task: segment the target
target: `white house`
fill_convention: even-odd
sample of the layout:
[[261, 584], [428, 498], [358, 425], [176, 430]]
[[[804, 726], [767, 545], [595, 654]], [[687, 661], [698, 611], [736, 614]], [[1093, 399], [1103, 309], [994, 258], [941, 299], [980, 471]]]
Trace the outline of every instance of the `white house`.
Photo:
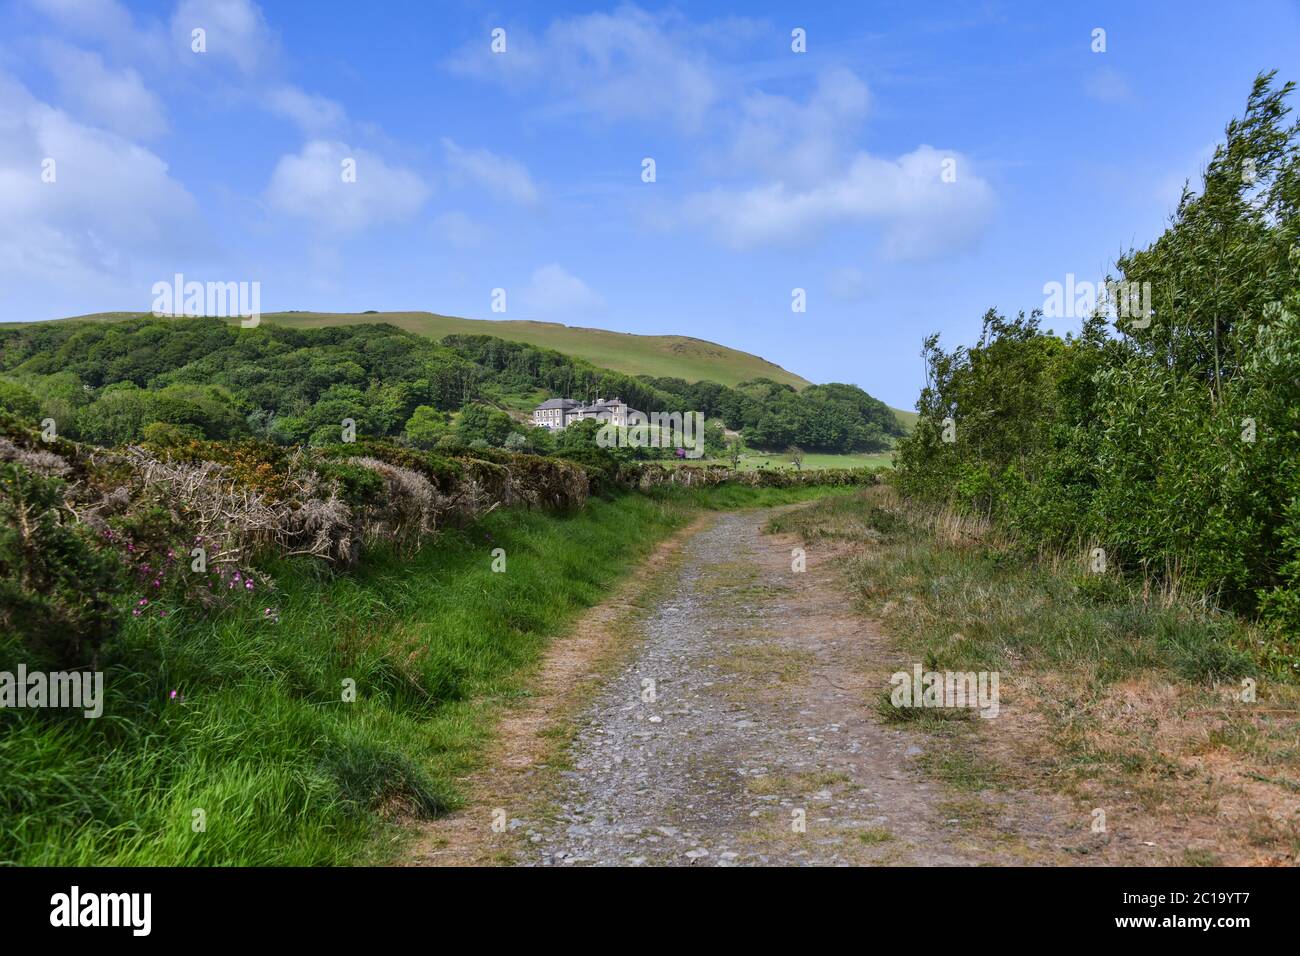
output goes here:
[[619, 427], [627, 427], [629, 414], [638, 415], [642, 414], [629, 406], [618, 397], [607, 400], [600, 398], [588, 405], [566, 398], [551, 398], [536, 407], [533, 413], [533, 422], [535, 426], [556, 430], [562, 429], [576, 421], [594, 419], [612, 423]]

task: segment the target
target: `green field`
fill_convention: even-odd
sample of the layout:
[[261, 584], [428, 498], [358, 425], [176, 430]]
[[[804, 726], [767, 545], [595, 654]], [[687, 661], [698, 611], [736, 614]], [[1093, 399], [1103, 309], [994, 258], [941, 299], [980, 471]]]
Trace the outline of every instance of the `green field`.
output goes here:
[[[893, 452], [848, 454], [806, 454], [802, 466], [804, 470], [819, 470], [841, 468], [892, 467]], [[768, 453], [752, 451], [744, 453], [740, 462], [740, 470], [749, 471], [761, 468], [788, 470], [794, 468], [789, 455], [782, 453]], [[719, 459], [703, 459], [696, 461], [675, 461], [676, 464], [701, 465], [723, 465], [730, 467], [730, 461]]]
[[[308, 328], [385, 322], [420, 335], [437, 339], [453, 334], [489, 335], [551, 349], [624, 374], [680, 378], [690, 382], [705, 380], [732, 387], [748, 379], [763, 377], [801, 389], [812, 382], [762, 358], [715, 343], [680, 335], [642, 335], [532, 321], [469, 319], [420, 311], [352, 313], [288, 312], [263, 314], [262, 320], [289, 327]], [[107, 312], [70, 318], [66, 320], [112, 320], [133, 317], [139, 313]], [[909, 432], [915, 423], [916, 413], [895, 409], [895, 416]]]

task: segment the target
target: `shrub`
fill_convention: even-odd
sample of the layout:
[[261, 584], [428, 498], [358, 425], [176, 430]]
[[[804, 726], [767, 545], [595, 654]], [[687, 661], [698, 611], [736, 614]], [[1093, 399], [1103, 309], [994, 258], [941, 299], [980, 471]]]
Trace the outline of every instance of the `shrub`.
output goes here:
[[39, 475], [12, 461], [0, 463], [0, 620], [1, 630], [17, 635], [26, 650], [55, 667], [93, 667], [100, 646], [117, 632], [124, 583], [121, 566], [111, 553], [96, 547], [85, 525], [79, 525], [63, 501], [63, 480]]

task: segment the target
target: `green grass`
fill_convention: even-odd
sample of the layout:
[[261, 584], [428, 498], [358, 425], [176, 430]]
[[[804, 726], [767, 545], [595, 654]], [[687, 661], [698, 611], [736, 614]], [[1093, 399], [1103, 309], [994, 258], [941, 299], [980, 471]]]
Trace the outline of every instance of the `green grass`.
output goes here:
[[[986, 792], [1012, 787], [1065, 795], [1077, 800], [1083, 820], [1089, 808], [1121, 802], [1142, 808], [1158, 845], [1177, 845], [1190, 818], [1203, 821], [1225, 846], [1214, 850], [1189, 846], [1183, 866], [1256, 861], [1262, 848], [1279, 861], [1293, 860], [1300, 834], [1287, 810], [1293, 803], [1300, 758], [1295, 659], [1281, 659], [1259, 626], [1186, 597], [1175, 599], [1134, 579], [1089, 573], [1083, 556], [1056, 556], [1027, 551], [984, 521], [910, 504], [886, 484], [772, 516], [767, 530], [801, 535], [812, 549], [824, 540], [862, 545], [841, 567], [862, 608], [891, 636], [892, 663], [879, 670], [864, 702], [883, 720], [928, 735], [918, 764], [955, 792]], [[909, 669], [918, 662], [926, 671], [998, 672], [1003, 718], [982, 720], [969, 710], [894, 707], [887, 671]], [[1220, 800], [1227, 794], [1255, 803], [1248, 823], [1222, 829]], [[1237, 697], [1247, 675], [1259, 684], [1257, 705]], [[1244, 795], [1237, 782], [1245, 776], [1257, 784]]]
[[[598, 366], [631, 375], [682, 378], [689, 382], [711, 381], [731, 387], [751, 378], [764, 377], [801, 389], [810, 384], [808, 380], [758, 356], [701, 339], [679, 335], [643, 335], [533, 321], [460, 318], [421, 311], [350, 313], [289, 312], [265, 314], [262, 321], [298, 328], [311, 328], [385, 322], [423, 336], [439, 339], [452, 334], [489, 335], [551, 349], [586, 360]], [[139, 315], [135, 313], [110, 312], [74, 317], [78, 319], [118, 320]], [[895, 415], [908, 432], [913, 429], [917, 413], [895, 409]]]
[[[806, 454], [802, 466], [804, 470], [821, 470], [843, 468], [880, 467], [892, 467], [893, 452], [843, 454]], [[739, 464], [740, 470], [749, 471], [765, 468], [776, 470], [793, 470], [793, 464], [788, 454], [751, 451], [744, 454]], [[710, 459], [688, 460], [670, 460], [665, 463], [680, 465], [722, 465], [730, 467], [732, 462], [722, 459]]]
[[[474, 526], [448, 532], [416, 555], [373, 554], [359, 571], [339, 575], [299, 559], [273, 568], [279, 591], [242, 610], [212, 617], [175, 607], [168, 618], [135, 619], [111, 648], [105, 667], [106, 713], [97, 721], [53, 711], [6, 710], [0, 717], [0, 863], [43, 865], [319, 865], [381, 859], [397, 850], [400, 830], [386, 821], [437, 815], [458, 805], [456, 782], [479, 758], [501, 704], [526, 693], [528, 667], [581, 610], [598, 602], [651, 548], [704, 507], [742, 507], [807, 500], [820, 490], [724, 488], [714, 493], [666, 489], [592, 502], [568, 516], [515, 510], [495, 512]], [[507, 570], [496, 574], [490, 568], [494, 547], [506, 550]], [[356, 701], [343, 702], [344, 680], [355, 680]], [[199, 809], [206, 819], [203, 833], [191, 826]], [[278, 624], [264, 616], [263, 605], [279, 610]]]
[[924, 515], [902, 507], [883, 486], [831, 499], [769, 521], [771, 531], [799, 533], [808, 541], [829, 537], [879, 544], [849, 564], [848, 574], [865, 607], [884, 614], [891, 631], [928, 669], [983, 670], [1035, 668], [1080, 670], [1102, 684], [1157, 670], [1195, 683], [1233, 680], [1261, 673], [1249, 650], [1257, 642], [1248, 625], [1229, 615], [1213, 614], [1194, 607], [1149, 602], [1123, 578], [1090, 574], [1081, 560], [1074, 569], [1037, 561], [990, 536], [990, 544], [949, 545], [933, 537]]

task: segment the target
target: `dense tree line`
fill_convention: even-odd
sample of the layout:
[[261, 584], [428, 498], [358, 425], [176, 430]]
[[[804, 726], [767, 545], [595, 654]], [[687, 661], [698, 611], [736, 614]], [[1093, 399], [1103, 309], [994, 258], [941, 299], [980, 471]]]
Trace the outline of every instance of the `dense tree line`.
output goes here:
[[873, 451], [889, 447], [892, 438], [903, 433], [891, 409], [856, 386], [844, 384], [813, 385], [797, 393], [793, 387], [762, 378], [740, 383], [734, 388], [707, 381], [691, 383], [679, 378], [641, 376], [635, 377], [597, 367], [554, 351], [486, 336], [448, 336], [442, 343], [495, 374], [498, 382], [517, 389], [541, 388], [552, 394], [585, 400], [616, 395], [642, 411], [700, 411], [708, 418], [722, 420], [728, 428], [742, 432], [747, 442], [755, 447], [783, 449], [792, 444], [823, 452]]
[[47, 323], [0, 331], [0, 374], [8, 375], [10, 391], [22, 389], [66, 436], [109, 446], [140, 439], [147, 424], [160, 421], [212, 440], [255, 435], [284, 444], [338, 441], [342, 419], [354, 419], [359, 434], [398, 436], [418, 407], [452, 411], [475, 397], [484, 377], [482, 369], [437, 344], [389, 326], [359, 326], [303, 330], [266, 325], [245, 330], [216, 319], [169, 320], [146, 316], [119, 322]]
[[1043, 330], [1038, 313], [1009, 319], [989, 311], [977, 344], [945, 351], [933, 335], [923, 345], [930, 379], [917, 405], [922, 418], [914, 435], [902, 442], [897, 460], [904, 489], [990, 513], [1034, 545], [1100, 547], [1111, 564], [1210, 590], [1226, 605], [1263, 614], [1300, 633], [1300, 125], [1285, 123], [1290, 85], [1275, 87], [1270, 74], [1257, 79], [1242, 119], [1233, 121], [1205, 172], [1200, 194], [1186, 190], [1169, 227], [1150, 247], [1121, 256], [1116, 266], [1125, 283], [1150, 283], [1152, 311], [1126, 317], [1094, 314], [1076, 335], [1060, 337]]
[[[342, 421], [351, 419], [358, 434], [399, 439], [420, 447], [481, 444], [547, 453], [557, 448], [554, 438], [517, 422], [499, 408], [509, 399], [529, 401], [539, 392], [583, 399], [618, 396], [642, 411], [701, 411], [739, 431], [756, 447], [783, 448], [793, 442], [812, 450], [847, 451], [882, 448], [898, 430], [889, 409], [853, 385], [814, 386], [801, 393], [761, 378], [734, 389], [712, 383], [632, 377], [551, 351], [487, 336], [450, 336], [441, 344], [384, 324], [297, 330], [268, 324], [246, 330], [217, 319], [161, 319], [146, 315], [121, 321], [48, 323], [0, 330], [0, 405], [26, 419], [52, 418], [63, 436], [108, 446], [143, 440], [262, 438], [280, 444], [328, 444], [339, 440]], [[715, 452], [721, 448], [720, 426], [709, 433]]]

